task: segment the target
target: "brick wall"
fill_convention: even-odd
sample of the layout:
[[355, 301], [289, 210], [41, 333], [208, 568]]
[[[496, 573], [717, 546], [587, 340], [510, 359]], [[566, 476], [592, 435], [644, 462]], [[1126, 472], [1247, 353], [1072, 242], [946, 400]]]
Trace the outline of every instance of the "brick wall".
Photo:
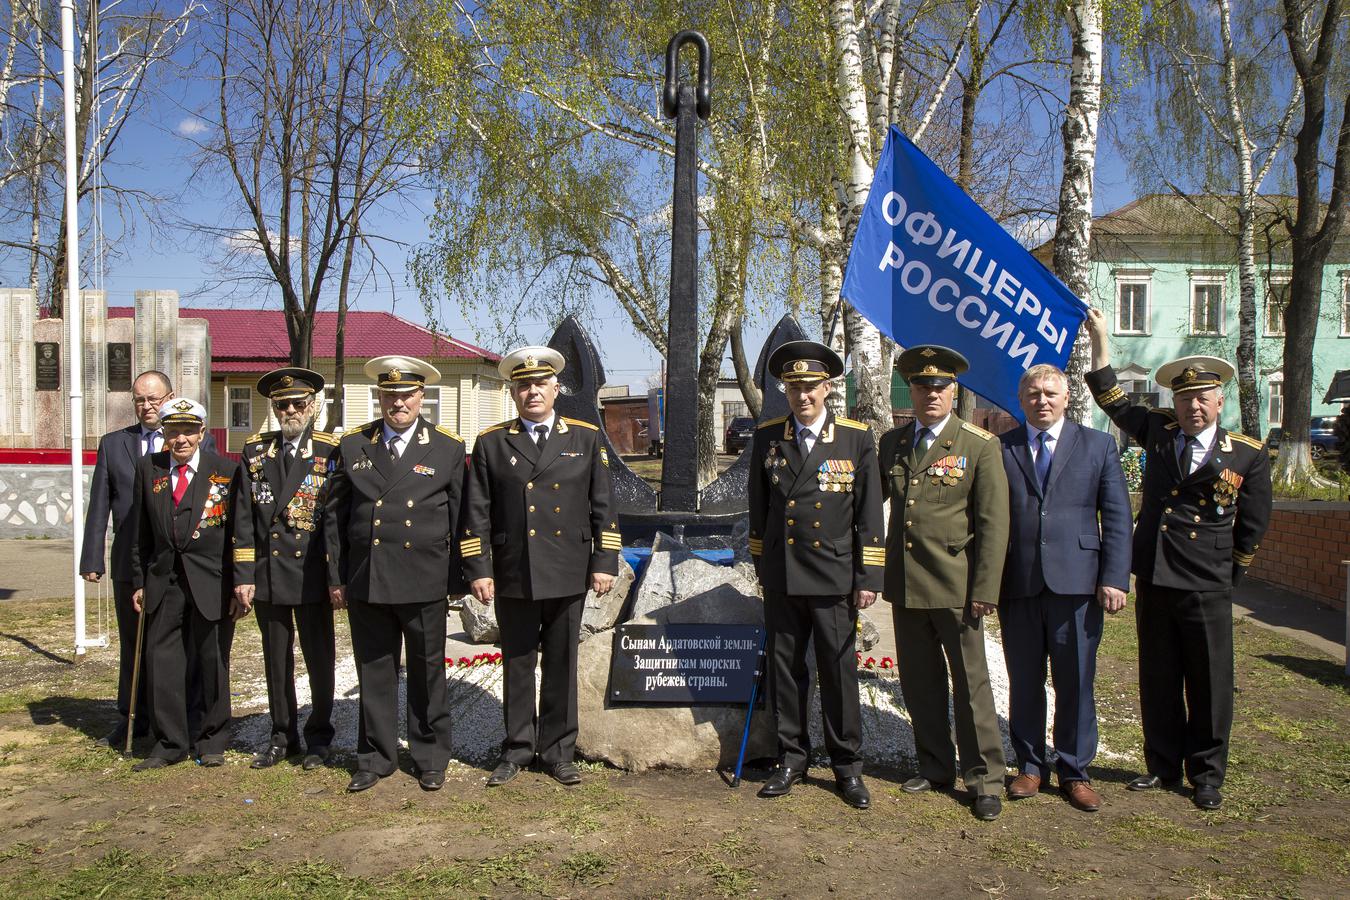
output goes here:
[[1341, 609], [1345, 608], [1346, 570], [1342, 560], [1350, 560], [1350, 502], [1328, 502], [1276, 501], [1270, 528], [1262, 542], [1248, 574], [1252, 577], [1322, 601]]

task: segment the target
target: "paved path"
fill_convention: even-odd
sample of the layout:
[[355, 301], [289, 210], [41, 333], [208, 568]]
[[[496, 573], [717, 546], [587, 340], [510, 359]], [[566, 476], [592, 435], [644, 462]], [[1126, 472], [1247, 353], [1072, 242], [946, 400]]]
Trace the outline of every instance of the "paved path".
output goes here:
[[[1345, 614], [1303, 597], [1253, 579], [1246, 579], [1238, 589], [1234, 601], [1234, 617], [1249, 619], [1301, 642], [1339, 661], [1345, 661]], [[0, 540], [0, 602], [68, 597], [72, 595], [71, 540]], [[885, 656], [895, 657], [895, 638], [890, 603], [878, 602], [867, 612], [880, 632], [880, 643], [868, 653], [879, 661]], [[458, 630], [458, 614], [452, 614], [447, 656], [470, 656], [490, 648], [466, 643], [464, 634]], [[91, 604], [96, 594], [91, 585], [88, 594]]]

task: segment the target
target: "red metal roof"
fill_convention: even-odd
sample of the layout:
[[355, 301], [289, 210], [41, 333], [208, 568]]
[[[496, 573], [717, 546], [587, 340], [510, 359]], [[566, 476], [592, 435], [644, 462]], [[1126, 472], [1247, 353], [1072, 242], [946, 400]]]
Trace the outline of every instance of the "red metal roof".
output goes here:
[[[284, 315], [280, 310], [227, 309], [180, 307], [179, 318], [198, 318], [207, 320], [211, 342], [213, 371], [263, 372], [289, 360], [289, 346]], [[425, 358], [481, 359], [494, 364], [501, 359], [500, 355], [446, 335], [437, 335], [429, 329], [387, 312], [367, 311], [349, 311], [346, 318], [345, 353], [348, 358], [367, 358], [390, 354], [400, 354]], [[334, 341], [337, 312], [318, 312], [314, 320], [313, 355], [320, 358], [335, 356]], [[130, 318], [134, 316], [134, 307], [108, 307], [109, 318]]]

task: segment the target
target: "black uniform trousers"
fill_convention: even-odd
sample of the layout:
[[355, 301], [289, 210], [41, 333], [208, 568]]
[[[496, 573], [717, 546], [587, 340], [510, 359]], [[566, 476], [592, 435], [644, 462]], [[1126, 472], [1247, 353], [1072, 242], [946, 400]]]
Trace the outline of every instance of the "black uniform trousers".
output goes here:
[[[124, 726], [130, 713], [131, 692], [136, 653], [136, 645], [139, 615], [131, 604], [135, 588], [130, 580], [114, 580], [112, 584], [119, 643], [119, 673], [117, 695], [117, 710]], [[136, 692], [136, 718], [135, 735], [139, 737], [147, 733], [152, 719], [149, 703], [148, 674], [145, 665], [145, 648], [142, 647], [142, 666]]]
[[1224, 782], [1234, 705], [1234, 670], [1231, 589], [1200, 592], [1164, 587], [1136, 577], [1136, 621], [1138, 637], [1141, 716], [1147, 772], [1170, 781], [1185, 775], [1193, 785], [1221, 786]]
[[357, 744], [358, 770], [388, 776], [398, 769], [398, 667], [401, 649], [406, 651], [406, 703], [409, 752], [418, 772], [445, 770], [451, 755], [451, 720], [448, 704], [444, 653], [446, 633], [447, 600], [402, 604], [372, 604], [359, 600], [349, 601], [349, 617], [360, 692], [360, 719]]
[[[185, 589], [188, 582], [180, 567], [169, 583], [156, 609], [150, 614], [146, 624], [146, 658], [154, 715], [152, 726], [157, 740], [151, 755], [178, 762], [194, 751], [198, 754], [223, 754], [228, 743], [231, 711], [228, 678], [229, 645], [233, 637], [233, 623], [227, 617], [217, 622], [205, 619]], [[194, 707], [190, 719], [189, 705]]]
[[[544, 766], [573, 761], [579, 727], [576, 690], [579, 637], [585, 593], [562, 597], [530, 600], [498, 596], [495, 601], [504, 665], [504, 720], [506, 734], [499, 759], [527, 767], [537, 757]], [[536, 703], [535, 670], [542, 651], [542, 670], [538, 707]]]
[[769, 702], [777, 723], [780, 763], [797, 771], [806, 771], [810, 754], [808, 722], [811, 681], [807, 658], [807, 645], [814, 638], [816, 670], [819, 678], [824, 736], [836, 779], [862, 775], [862, 726], [856, 655], [857, 610], [847, 595], [807, 596], [765, 591], [765, 610], [768, 633], [770, 667]]
[[261, 637], [272, 727], [270, 745], [298, 749], [299, 741], [298, 705], [295, 688], [295, 642], [298, 634], [310, 686], [311, 710], [304, 727], [305, 745], [310, 752], [331, 746], [335, 731], [332, 722], [335, 688], [335, 644], [333, 611], [330, 602], [310, 603], [293, 606], [260, 601], [254, 605]]

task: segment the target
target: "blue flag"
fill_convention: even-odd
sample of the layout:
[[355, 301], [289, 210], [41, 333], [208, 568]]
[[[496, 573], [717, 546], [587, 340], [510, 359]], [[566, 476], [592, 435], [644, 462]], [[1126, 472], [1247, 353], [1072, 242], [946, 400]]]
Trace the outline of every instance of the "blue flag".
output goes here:
[[880, 330], [904, 347], [930, 343], [953, 348], [969, 358], [972, 368], [959, 379], [961, 383], [1023, 421], [1017, 397], [1018, 378], [1032, 365], [1048, 362], [1064, 369], [1087, 306], [1011, 236], [893, 125], [889, 132], [852, 246], [841, 294]]

